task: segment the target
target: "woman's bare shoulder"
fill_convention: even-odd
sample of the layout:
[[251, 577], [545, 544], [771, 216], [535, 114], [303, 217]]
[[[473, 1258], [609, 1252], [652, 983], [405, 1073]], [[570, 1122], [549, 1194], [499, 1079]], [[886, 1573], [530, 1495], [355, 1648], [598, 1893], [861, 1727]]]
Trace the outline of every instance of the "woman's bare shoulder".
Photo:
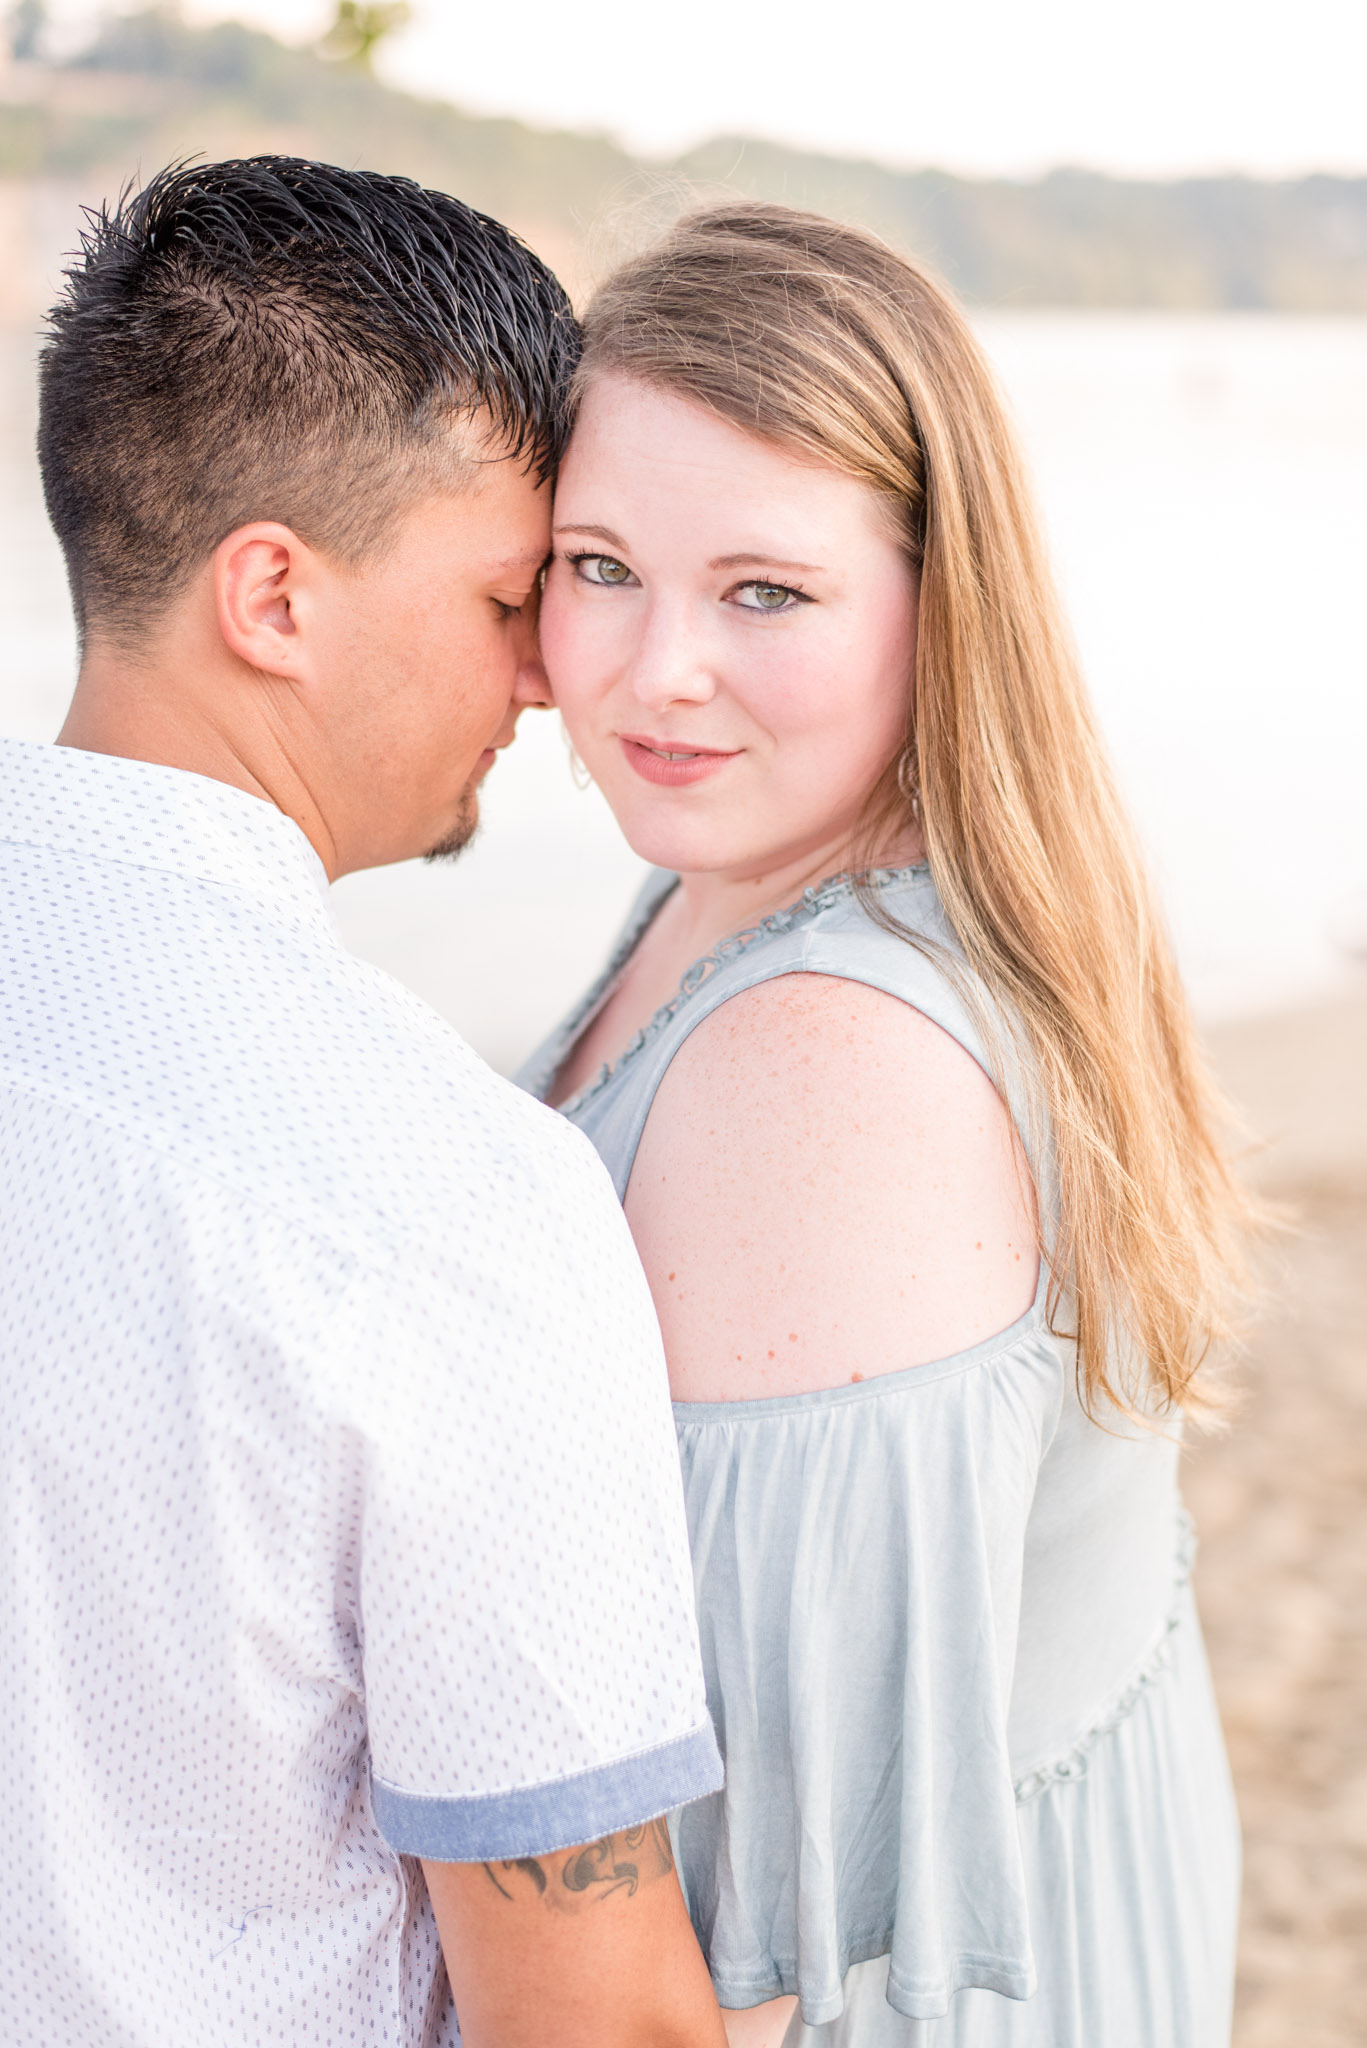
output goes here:
[[921, 1012], [869, 985], [823, 974], [797, 973], [768, 980], [720, 1005], [687, 1038], [659, 1087], [636, 1158], [626, 1206], [659, 1308], [677, 1399], [754, 1398], [835, 1385], [952, 1355], [1008, 1326], [1028, 1308], [1035, 1294], [1037, 1259], [1032, 1194], [1007, 1110], [990, 1079], [967, 1051]]

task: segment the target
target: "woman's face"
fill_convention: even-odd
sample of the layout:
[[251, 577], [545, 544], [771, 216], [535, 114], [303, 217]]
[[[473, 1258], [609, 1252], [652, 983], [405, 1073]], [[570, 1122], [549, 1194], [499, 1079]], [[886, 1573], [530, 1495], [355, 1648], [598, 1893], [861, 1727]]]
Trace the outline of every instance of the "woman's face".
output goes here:
[[915, 650], [917, 580], [896, 537], [893, 512], [872, 489], [833, 469], [810, 464], [683, 399], [626, 377], [605, 375], [589, 384], [556, 490], [554, 555], [541, 612], [542, 645], [551, 687], [575, 749], [605, 793], [631, 846], [644, 858], [670, 869], [755, 878], [807, 855], [844, 854], [869, 793], [903, 741]]

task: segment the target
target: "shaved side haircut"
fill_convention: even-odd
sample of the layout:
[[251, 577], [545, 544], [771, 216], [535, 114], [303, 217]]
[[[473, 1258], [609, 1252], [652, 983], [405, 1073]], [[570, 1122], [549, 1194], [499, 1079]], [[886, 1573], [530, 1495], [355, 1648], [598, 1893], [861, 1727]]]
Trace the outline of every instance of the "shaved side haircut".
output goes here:
[[168, 168], [115, 206], [92, 213], [42, 350], [38, 446], [48, 512], [64, 550], [79, 630], [134, 641], [165, 612], [226, 535], [252, 520], [279, 520], [319, 550], [350, 563], [379, 550], [408, 502], [471, 479], [471, 454], [492, 445], [546, 478], [553, 471], [568, 428], [567, 390], [578, 356], [578, 331], [565, 293], [549, 269], [508, 229], [450, 197], [406, 180], [278, 156]]

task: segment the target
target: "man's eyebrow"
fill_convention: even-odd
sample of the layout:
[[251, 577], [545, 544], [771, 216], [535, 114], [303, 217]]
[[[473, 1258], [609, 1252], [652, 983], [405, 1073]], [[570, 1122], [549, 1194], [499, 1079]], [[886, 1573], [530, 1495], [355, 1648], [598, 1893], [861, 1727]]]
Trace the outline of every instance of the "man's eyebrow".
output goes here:
[[605, 526], [590, 524], [567, 523], [553, 528], [553, 533], [557, 536], [568, 533], [590, 536], [601, 540], [614, 547], [625, 549], [626, 544], [621, 537]]
[[544, 549], [538, 547], [525, 550], [517, 554], [500, 559], [489, 565], [490, 573], [496, 574], [523, 571], [532, 573], [540, 569], [548, 558]]
[[713, 558], [707, 566], [715, 571], [750, 566], [818, 574], [823, 573], [821, 566], [757, 552], [742, 552]]

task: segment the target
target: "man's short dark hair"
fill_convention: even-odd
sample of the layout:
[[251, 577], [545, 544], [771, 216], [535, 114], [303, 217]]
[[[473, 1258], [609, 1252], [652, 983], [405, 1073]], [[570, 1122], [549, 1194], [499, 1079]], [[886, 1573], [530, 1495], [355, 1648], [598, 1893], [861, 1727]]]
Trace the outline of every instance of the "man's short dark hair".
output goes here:
[[208, 165], [175, 165], [95, 214], [51, 320], [42, 358], [39, 453], [49, 514], [65, 551], [78, 621], [124, 637], [162, 612], [226, 534], [255, 519], [279, 519], [319, 549], [353, 561], [379, 546], [399, 511], [422, 491], [459, 485], [461, 420], [488, 420], [499, 446], [544, 477], [553, 469], [567, 428], [567, 390], [579, 347], [569, 300], [551, 272], [510, 230], [452, 198], [406, 180], [272, 155]]

